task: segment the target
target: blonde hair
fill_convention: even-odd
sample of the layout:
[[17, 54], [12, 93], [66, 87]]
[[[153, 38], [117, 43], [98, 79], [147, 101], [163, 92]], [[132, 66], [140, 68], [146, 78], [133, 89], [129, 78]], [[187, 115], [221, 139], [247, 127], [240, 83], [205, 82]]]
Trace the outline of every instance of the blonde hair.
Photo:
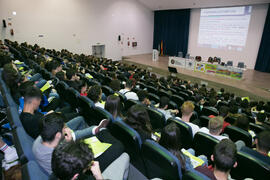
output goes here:
[[220, 133], [218, 132], [222, 129], [224, 120], [223, 117], [219, 116], [213, 118], [211, 118], [208, 125], [209, 131], [211, 134], [215, 134]]
[[188, 115], [193, 112], [195, 107], [193, 103], [194, 102], [188, 101], [186, 101], [186, 103], [185, 101], [181, 107], [182, 116], [183, 115]]

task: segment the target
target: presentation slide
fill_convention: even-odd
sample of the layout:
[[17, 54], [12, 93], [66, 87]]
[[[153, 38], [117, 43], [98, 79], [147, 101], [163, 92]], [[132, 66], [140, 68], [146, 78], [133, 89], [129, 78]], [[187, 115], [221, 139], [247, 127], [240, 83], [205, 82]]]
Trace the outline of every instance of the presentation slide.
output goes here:
[[246, 44], [246, 40], [247, 38], [250, 20], [252, 10], [252, 6], [243, 6], [241, 7], [215, 8], [201, 9], [199, 30], [198, 41], [198, 46], [201, 47], [230, 50], [242, 51]]

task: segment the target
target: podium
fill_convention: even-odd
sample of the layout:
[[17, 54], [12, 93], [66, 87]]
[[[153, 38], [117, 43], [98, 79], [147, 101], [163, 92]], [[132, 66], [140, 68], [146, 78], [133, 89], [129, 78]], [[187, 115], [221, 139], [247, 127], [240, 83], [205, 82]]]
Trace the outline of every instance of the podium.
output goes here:
[[157, 61], [159, 58], [159, 51], [155, 49], [154, 48], [152, 55], [152, 61]]

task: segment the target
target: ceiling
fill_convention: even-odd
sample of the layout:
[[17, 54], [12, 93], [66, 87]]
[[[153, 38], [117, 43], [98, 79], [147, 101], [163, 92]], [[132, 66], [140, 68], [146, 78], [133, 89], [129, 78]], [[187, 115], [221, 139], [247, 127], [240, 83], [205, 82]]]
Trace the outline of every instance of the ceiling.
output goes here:
[[158, 10], [177, 9], [197, 8], [210, 7], [218, 7], [231, 6], [246, 5], [257, 4], [270, 3], [270, 0], [137, 0], [152, 10]]

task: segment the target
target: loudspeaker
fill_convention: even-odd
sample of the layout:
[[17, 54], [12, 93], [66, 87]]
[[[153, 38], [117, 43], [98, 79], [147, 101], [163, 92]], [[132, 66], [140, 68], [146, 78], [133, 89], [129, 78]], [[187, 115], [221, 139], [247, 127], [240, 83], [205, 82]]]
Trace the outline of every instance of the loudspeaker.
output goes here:
[[3, 18], [3, 27], [6, 28], [6, 22]]

